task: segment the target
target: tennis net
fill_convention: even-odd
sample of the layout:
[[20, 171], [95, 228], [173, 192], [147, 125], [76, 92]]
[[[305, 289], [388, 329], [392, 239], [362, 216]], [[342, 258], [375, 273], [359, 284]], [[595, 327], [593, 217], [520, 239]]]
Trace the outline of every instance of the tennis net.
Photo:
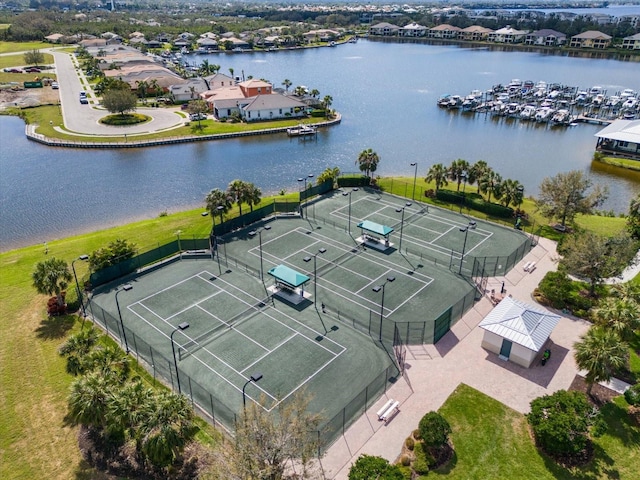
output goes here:
[[251, 306], [225, 321], [219, 321], [219, 325], [217, 325], [211, 329], [195, 338], [179, 346], [179, 352], [180, 360], [194, 353], [219, 337], [231, 329], [235, 328], [245, 321], [250, 319], [261, 311], [268, 303], [270, 298], [266, 298]]

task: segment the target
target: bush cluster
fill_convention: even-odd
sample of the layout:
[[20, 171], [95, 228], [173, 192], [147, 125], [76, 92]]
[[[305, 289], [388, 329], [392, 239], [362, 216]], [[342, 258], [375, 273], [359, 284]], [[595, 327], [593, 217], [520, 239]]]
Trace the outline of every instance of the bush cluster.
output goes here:
[[150, 117], [142, 114], [137, 114], [133, 114], [115, 115], [109, 115], [101, 119], [100, 122], [107, 125], [117, 126], [121, 126], [132, 125], [143, 123], [150, 120]]
[[444, 189], [439, 189], [436, 193], [436, 198], [442, 201], [454, 204], [460, 204], [464, 201], [464, 205], [473, 210], [485, 213], [492, 216], [502, 218], [514, 218], [514, 210], [510, 207], [505, 207], [499, 204], [487, 202], [483, 199], [470, 195], [462, 196], [460, 193]]

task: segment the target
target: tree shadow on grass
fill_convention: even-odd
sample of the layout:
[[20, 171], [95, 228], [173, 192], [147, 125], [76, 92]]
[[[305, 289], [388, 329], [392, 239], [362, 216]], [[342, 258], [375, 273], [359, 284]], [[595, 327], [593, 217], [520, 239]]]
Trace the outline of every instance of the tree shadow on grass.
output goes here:
[[60, 339], [66, 336], [69, 331], [73, 328], [76, 319], [75, 315], [61, 315], [59, 316], [50, 316], [43, 319], [38, 327], [35, 331], [38, 338], [44, 340]]
[[544, 453], [540, 452], [548, 471], [557, 479], [588, 480], [594, 480], [603, 478], [612, 479], [620, 479], [620, 472], [615, 468], [615, 462], [599, 444], [592, 443], [593, 451], [593, 458], [586, 464], [581, 466], [571, 467], [564, 467], [560, 465], [553, 459]]
[[601, 407], [601, 412], [608, 426], [606, 434], [610, 436], [618, 438], [628, 449], [640, 449], [640, 429], [636, 427], [631, 417], [628, 413], [626, 409], [613, 402], [609, 402]]

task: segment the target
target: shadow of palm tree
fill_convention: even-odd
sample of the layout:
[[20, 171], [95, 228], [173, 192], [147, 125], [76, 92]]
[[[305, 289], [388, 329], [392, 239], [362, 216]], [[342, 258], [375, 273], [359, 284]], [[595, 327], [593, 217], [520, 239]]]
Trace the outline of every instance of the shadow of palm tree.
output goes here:
[[65, 337], [74, 324], [76, 316], [72, 315], [61, 315], [61, 316], [45, 317], [41, 322], [38, 328], [35, 330], [37, 337], [44, 340], [59, 339]]

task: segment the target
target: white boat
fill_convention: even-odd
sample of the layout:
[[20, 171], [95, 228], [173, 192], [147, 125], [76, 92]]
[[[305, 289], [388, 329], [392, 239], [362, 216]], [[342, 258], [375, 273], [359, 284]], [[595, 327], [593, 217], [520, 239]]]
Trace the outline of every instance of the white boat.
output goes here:
[[594, 97], [592, 102], [593, 106], [597, 108], [603, 105], [605, 101], [606, 96], [602, 93], [599, 93]]
[[292, 127], [287, 128], [287, 136], [306, 136], [313, 135], [317, 133], [317, 128], [309, 125], [299, 124], [298, 126]]
[[457, 109], [461, 107], [463, 102], [463, 100], [461, 96], [457, 95], [452, 95], [454, 96], [451, 96], [447, 105], [447, 108], [452, 109]]
[[522, 107], [520, 104], [515, 102], [512, 102], [507, 105], [507, 109], [506, 114], [511, 117], [518, 117]]
[[536, 106], [534, 105], [528, 104], [524, 106], [520, 112], [519, 116], [521, 120], [530, 120], [534, 119], [536, 111]]
[[592, 96], [595, 96], [599, 94], [604, 94], [603, 87], [599, 86], [594, 86], [589, 90], [589, 94]]
[[571, 115], [569, 111], [565, 109], [559, 109], [551, 118], [551, 123], [555, 125], [567, 125], [571, 123]]
[[629, 98], [623, 103], [621, 108], [624, 110], [632, 110], [637, 106], [638, 102], [636, 98]]
[[448, 94], [446, 94], [442, 96], [437, 100], [437, 104], [439, 107], [446, 108], [448, 107], [451, 96]]
[[605, 106], [612, 108], [616, 108], [619, 104], [621, 100], [621, 98], [620, 97], [616, 95], [612, 95], [612, 96], [608, 98], [605, 104]]
[[536, 111], [535, 118], [536, 122], [548, 122], [555, 111], [550, 107], [541, 107]]

